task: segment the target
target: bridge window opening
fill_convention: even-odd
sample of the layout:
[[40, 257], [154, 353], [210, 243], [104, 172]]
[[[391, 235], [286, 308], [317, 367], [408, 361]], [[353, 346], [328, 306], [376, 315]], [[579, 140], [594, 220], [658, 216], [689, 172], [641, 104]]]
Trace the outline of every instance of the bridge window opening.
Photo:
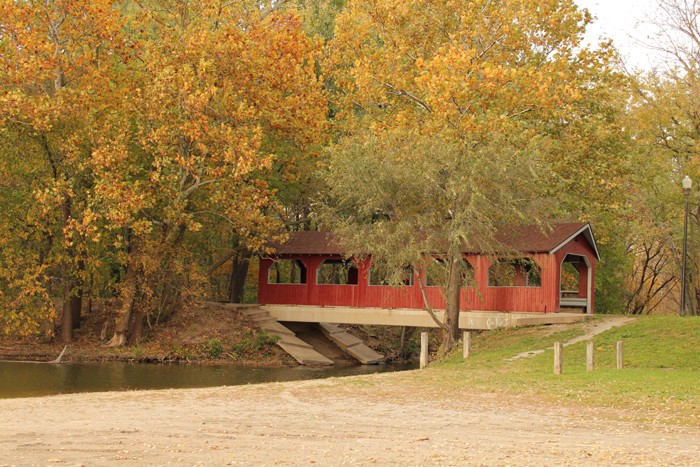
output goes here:
[[358, 285], [358, 268], [350, 261], [328, 259], [323, 261], [317, 270], [317, 274], [316, 283], [319, 285]]
[[[447, 259], [442, 258], [433, 258], [430, 262], [426, 269], [426, 286], [431, 287], [435, 286], [440, 287], [446, 287], [449, 276], [449, 271]], [[460, 265], [461, 273], [461, 279], [462, 287], [473, 287], [475, 283], [474, 267], [467, 260], [463, 260]]]
[[585, 257], [580, 255], [572, 254], [567, 254], [561, 264], [560, 281], [560, 287], [561, 297], [566, 299], [581, 298], [585, 298], [588, 294], [587, 287], [589, 271], [589, 267]]
[[488, 272], [488, 283], [489, 287], [541, 287], [541, 269], [537, 263], [531, 259], [527, 258], [519, 258], [511, 260], [498, 260], [493, 262]]
[[269, 269], [268, 276], [268, 284], [306, 284], [306, 268], [300, 260], [296, 259], [282, 259], [272, 263]]
[[580, 277], [579, 266], [579, 262], [570, 261], [566, 261], [562, 264], [561, 273], [561, 288], [562, 296], [567, 297], [577, 297], [579, 292]]
[[411, 266], [405, 266], [398, 271], [392, 271], [383, 262], [376, 262], [371, 265], [369, 272], [369, 286], [387, 286], [391, 285], [406, 286], [413, 286], [414, 271]]

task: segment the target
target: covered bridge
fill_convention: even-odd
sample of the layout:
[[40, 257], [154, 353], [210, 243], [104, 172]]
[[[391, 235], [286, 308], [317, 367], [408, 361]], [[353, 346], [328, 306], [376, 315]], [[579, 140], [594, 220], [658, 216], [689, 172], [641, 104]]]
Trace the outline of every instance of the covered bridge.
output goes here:
[[[292, 232], [287, 242], [279, 246], [273, 256], [260, 258], [258, 302], [277, 312], [279, 320], [347, 322], [361, 324], [391, 324], [414, 325], [410, 322], [398, 323], [391, 320], [352, 319], [368, 310], [424, 310], [424, 304], [418, 281], [423, 281], [430, 306], [437, 310], [446, 308], [441, 288], [428, 268], [427, 273], [409, 272], [403, 286], [388, 286], [372, 269], [371, 259], [359, 261], [347, 260], [341, 243], [328, 232]], [[462, 288], [459, 308], [467, 312], [503, 312], [537, 314], [567, 312], [594, 313], [593, 288], [596, 264], [600, 257], [590, 225], [582, 223], [560, 223], [545, 232], [534, 226], [523, 226], [499, 235], [498, 239], [513, 250], [523, 252], [521, 257], [499, 259], [476, 253], [464, 252], [471, 286]], [[315, 310], [309, 318], [298, 319], [286, 308], [276, 305], [293, 305]], [[344, 318], [331, 319], [322, 312], [321, 307], [341, 307], [344, 311]]]

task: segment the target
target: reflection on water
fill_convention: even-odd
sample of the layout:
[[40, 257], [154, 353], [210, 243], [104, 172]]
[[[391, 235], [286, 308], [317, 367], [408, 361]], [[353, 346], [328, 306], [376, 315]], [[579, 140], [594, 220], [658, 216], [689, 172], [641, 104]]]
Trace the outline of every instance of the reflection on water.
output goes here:
[[405, 370], [415, 368], [412, 364], [396, 365], [391, 364], [347, 367], [331, 367], [313, 368], [305, 367], [283, 368], [263, 368], [227, 366], [167, 365], [118, 363], [111, 362], [59, 364], [45, 364], [2, 362], [0, 366], [0, 398], [26, 397], [68, 393], [152, 389], [207, 387], [325, 378], [335, 376], [345, 376]]

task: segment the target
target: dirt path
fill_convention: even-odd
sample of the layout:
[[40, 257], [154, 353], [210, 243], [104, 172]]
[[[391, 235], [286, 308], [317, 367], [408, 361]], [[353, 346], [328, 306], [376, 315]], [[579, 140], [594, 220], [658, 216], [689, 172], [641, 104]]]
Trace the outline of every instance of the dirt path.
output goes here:
[[231, 465], [368, 465], [700, 465], [700, 428], [621, 421], [633, 413], [552, 407], [519, 398], [490, 394], [459, 394], [431, 385], [420, 384], [423, 378], [430, 378], [430, 370], [397, 374], [381, 374], [364, 377], [204, 389], [81, 394], [38, 398], [0, 400], [0, 465], [85, 465], [89, 466], [188, 465], [212, 466]]
[[[597, 335], [616, 327], [624, 325], [635, 321], [636, 318], [624, 316], [611, 316], [599, 321], [590, 322], [585, 334], [581, 336], [572, 339], [563, 343], [563, 346], [569, 346], [584, 341], [592, 339]], [[512, 361], [524, 358], [529, 358], [543, 353], [550, 349], [538, 349], [536, 350], [526, 351], [509, 358], [505, 361]]]

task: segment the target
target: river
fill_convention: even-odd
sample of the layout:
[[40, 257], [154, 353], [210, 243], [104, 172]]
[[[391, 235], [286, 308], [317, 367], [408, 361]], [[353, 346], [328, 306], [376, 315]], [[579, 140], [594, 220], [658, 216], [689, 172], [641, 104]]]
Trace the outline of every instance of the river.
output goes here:
[[217, 366], [195, 365], [119, 363], [111, 362], [48, 364], [9, 362], [0, 362], [0, 398], [33, 397], [60, 394], [85, 392], [120, 391], [143, 389], [160, 389], [206, 387], [251, 384], [269, 382], [314, 379], [406, 370], [416, 368], [414, 364], [389, 364], [353, 366], [273, 368], [261, 368], [245, 366]]

